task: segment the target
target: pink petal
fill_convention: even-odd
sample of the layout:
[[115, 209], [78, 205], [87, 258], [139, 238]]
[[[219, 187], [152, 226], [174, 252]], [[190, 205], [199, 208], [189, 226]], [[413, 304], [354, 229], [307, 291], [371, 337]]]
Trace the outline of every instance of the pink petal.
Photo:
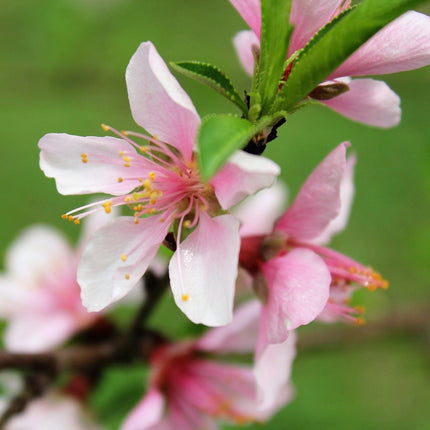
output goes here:
[[239, 353], [245, 353], [253, 351], [255, 349], [258, 330], [258, 326], [261, 309], [261, 303], [257, 300], [253, 300], [241, 306], [234, 312], [232, 323], [224, 326], [213, 328], [207, 331], [197, 343], [196, 347], [201, 350], [218, 354]]
[[176, 304], [194, 323], [200, 323], [210, 326], [218, 326], [227, 324], [232, 320], [232, 316], [235, 282], [237, 275], [238, 256], [240, 244], [239, 235], [239, 223], [232, 215], [223, 215], [213, 218], [206, 213], [202, 211], [197, 227], [181, 244], [170, 260], [169, 269], [171, 285]]
[[395, 126], [399, 124], [401, 118], [400, 99], [397, 94], [392, 91], [385, 82], [371, 79], [356, 79], [348, 82], [349, 91], [329, 100], [321, 101], [334, 110], [347, 117], [359, 122], [378, 127], [387, 128]]
[[363, 45], [350, 57], [332, 74], [330, 79], [341, 76], [358, 76], [374, 74], [384, 74], [416, 69], [430, 64], [430, 17], [421, 13], [413, 11], [409, 11], [389, 24], [377, 33]]
[[334, 218], [320, 236], [312, 240], [312, 243], [321, 245], [329, 243], [334, 235], [344, 230], [348, 221], [355, 192], [354, 181], [353, 183], [354, 175], [354, 170], [356, 162], [356, 158], [354, 154], [347, 158], [345, 171], [341, 181], [340, 192], [341, 205], [339, 213], [336, 218]]
[[338, 13], [340, 7], [344, 0], [293, 0], [291, 8], [290, 21], [294, 26], [294, 30], [291, 37], [289, 52], [289, 56], [297, 50], [302, 49], [313, 36]]
[[225, 166], [211, 179], [210, 183], [214, 187], [217, 198], [223, 209], [228, 209], [242, 200], [249, 195], [261, 189], [272, 185], [276, 178], [280, 173], [280, 167], [274, 162], [267, 158], [250, 154], [243, 151], [236, 151], [230, 158]]
[[35, 225], [24, 230], [18, 238], [10, 246], [6, 255], [6, 267], [11, 277], [15, 278], [15, 282], [23, 289], [27, 287], [33, 288], [38, 282], [54, 270], [57, 272], [74, 262], [75, 258], [72, 250], [65, 237], [53, 228], [42, 225]]
[[81, 286], [83, 303], [89, 311], [98, 311], [126, 295], [138, 282], [155, 256], [169, 229], [169, 223], [160, 222], [162, 215], [154, 215], [140, 220], [136, 225], [133, 217], [120, 217], [100, 228], [91, 238], [84, 249], [78, 269], [78, 282]]
[[260, 402], [260, 408], [269, 412], [269, 414], [280, 406], [292, 400], [293, 391], [290, 385], [290, 380], [293, 361], [296, 355], [296, 336], [294, 331], [291, 331], [284, 343], [268, 345], [255, 360], [254, 372], [258, 389], [258, 394]]
[[322, 259], [315, 253], [307, 249], [295, 248], [284, 256], [275, 258], [264, 264], [263, 269], [269, 289], [268, 300], [262, 311], [261, 328], [266, 334], [266, 339], [259, 340], [258, 351], [262, 351], [266, 347], [265, 343], [280, 343], [286, 340], [289, 332], [301, 325], [307, 324], [314, 320], [324, 308], [329, 296], [329, 291], [331, 280], [330, 272]]
[[260, 0], [230, 0], [230, 2], [236, 9], [244, 20], [259, 38], [260, 37], [261, 19], [261, 11]]
[[69, 338], [79, 327], [79, 322], [69, 314], [63, 312], [40, 314], [31, 314], [28, 310], [26, 315], [21, 313], [11, 320], [4, 334], [4, 341], [6, 349], [10, 351], [24, 353], [35, 353], [48, 351], [58, 346]]
[[270, 234], [273, 230], [276, 219], [282, 214], [287, 197], [287, 192], [286, 187], [282, 182], [277, 182], [269, 188], [264, 189], [249, 197], [234, 208], [233, 215], [241, 221], [240, 233], [241, 237], [245, 237]]
[[241, 64], [247, 73], [252, 76], [254, 71], [254, 55], [253, 53], [254, 49], [259, 49], [260, 45], [260, 41], [253, 31], [245, 30], [236, 34], [233, 39], [233, 43]]
[[129, 100], [133, 118], [137, 123], [159, 139], [177, 148], [182, 154], [186, 161], [191, 161], [197, 130], [200, 123], [200, 119], [191, 100], [171, 73], [151, 42], [144, 42], [139, 47], [131, 59], [126, 71], [126, 78]]
[[274, 229], [284, 232], [293, 238], [300, 241], [313, 239], [322, 233], [332, 220], [338, 215], [340, 208], [340, 185], [345, 169], [345, 152], [350, 143], [344, 142], [334, 149], [316, 168], [311, 174], [301, 188], [295, 200], [292, 205], [285, 213]]
[[123, 430], [142, 430], [151, 429], [162, 420], [165, 404], [165, 399], [161, 393], [157, 389], [152, 389], [130, 413], [125, 420], [120, 429]]
[[[83, 137], [64, 134], [51, 133], [46, 135], [39, 140], [40, 156], [40, 166], [47, 177], [55, 178], [58, 191], [63, 194], [84, 194], [100, 192], [116, 195], [120, 195], [128, 192], [139, 186], [138, 178], [149, 173], [149, 169], [145, 169], [138, 165], [133, 165], [133, 157], [139, 156], [129, 143], [124, 140], [112, 137]], [[120, 152], [132, 158], [131, 167], [126, 167]], [[87, 162], [83, 162], [82, 154], [86, 155]], [[123, 178], [119, 183], [118, 178]]]

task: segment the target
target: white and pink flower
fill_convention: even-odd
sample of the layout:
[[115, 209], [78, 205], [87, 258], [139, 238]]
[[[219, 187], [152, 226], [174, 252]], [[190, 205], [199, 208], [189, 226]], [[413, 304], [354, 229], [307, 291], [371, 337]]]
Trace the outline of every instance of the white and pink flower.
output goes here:
[[59, 192], [66, 194], [82, 194], [100, 192], [111, 194], [112, 198], [70, 212], [64, 216], [78, 223], [82, 217], [102, 209], [109, 213], [112, 207], [128, 206], [135, 215], [117, 218], [93, 235], [84, 251], [78, 271], [78, 281], [81, 286], [84, 305], [90, 310], [97, 311], [122, 297], [138, 282], [170, 231], [175, 235], [176, 249], [169, 266], [171, 286], [176, 303], [193, 322], [214, 326], [222, 325], [231, 321], [240, 242], [238, 219], [225, 212], [247, 195], [272, 184], [280, 169], [273, 161], [241, 152], [234, 154], [225, 167], [207, 183], [201, 180], [195, 157], [196, 134], [200, 123], [200, 119], [190, 99], [167, 68], [152, 43], [146, 42], [140, 45], [127, 67], [126, 79], [131, 110], [136, 122], [153, 136], [130, 132], [118, 132], [111, 127], [103, 126], [120, 137], [82, 137], [63, 134], [48, 134], [40, 140], [40, 166], [47, 176], [55, 178]]
[[[419, 68], [430, 64], [430, 17], [411, 10], [383, 28], [356, 51], [339, 67], [333, 72], [321, 86], [338, 82], [346, 84], [349, 90], [331, 99], [320, 101], [341, 114], [354, 120], [378, 127], [391, 127], [398, 124], [401, 116], [400, 99], [384, 82], [368, 78], [351, 80], [350, 76], [361, 76], [392, 73]], [[294, 26], [288, 52], [288, 57], [305, 46], [314, 35], [337, 15], [350, 6], [351, 1], [339, 0], [293, 0], [291, 10], [290, 21]], [[245, 70], [252, 76], [254, 65], [253, 47], [260, 47], [261, 9], [259, 0], [229, 0], [253, 31], [240, 31], [233, 40], [240, 60]], [[287, 72], [284, 78], [288, 78]]]
[[81, 305], [80, 290], [76, 277], [80, 251], [72, 249], [65, 237], [51, 227], [40, 225], [36, 225], [25, 230], [8, 249], [5, 264], [6, 272], [0, 276], [0, 317], [8, 322], [3, 338], [6, 349], [18, 352], [39, 352], [49, 350], [61, 344], [78, 331], [90, 325], [97, 318], [97, 314], [91, 314]]
[[[263, 304], [257, 353], [263, 351], [268, 344], [283, 342], [288, 336], [289, 331], [314, 320], [322, 314], [328, 319], [338, 318], [358, 323], [363, 321], [355, 315], [361, 310], [349, 306], [344, 302], [356, 285], [364, 286], [370, 289], [387, 288], [388, 284], [379, 274], [349, 258], [322, 245], [330, 240], [332, 235], [342, 230], [346, 224], [354, 192], [353, 179], [354, 157], [346, 158], [347, 143], [342, 143], [329, 154], [317, 167], [303, 185], [291, 206], [281, 215], [279, 202], [283, 200], [277, 188], [264, 190], [255, 196], [256, 202], [245, 202], [235, 215], [242, 220], [241, 232], [242, 238], [240, 263], [253, 277], [253, 288]], [[259, 213], [254, 210], [256, 206], [262, 208]]]
[[258, 319], [261, 305], [256, 300], [241, 306], [235, 313], [232, 323], [226, 326], [211, 329], [199, 340], [166, 345], [159, 347], [154, 353], [151, 360], [151, 374], [148, 393], [129, 415], [120, 430], [174, 430], [217, 429], [217, 419], [237, 424], [266, 421], [281, 407], [291, 400], [293, 392], [289, 381], [292, 363], [295, 356], [295, 337], [293, 332], [286, 342], [280, 345], [271, 345], [256, 363], [253, 370], [251, 366], [223, 363], [223, 356], [230, 354], [248, 354], [254, 351], [258, 326]]

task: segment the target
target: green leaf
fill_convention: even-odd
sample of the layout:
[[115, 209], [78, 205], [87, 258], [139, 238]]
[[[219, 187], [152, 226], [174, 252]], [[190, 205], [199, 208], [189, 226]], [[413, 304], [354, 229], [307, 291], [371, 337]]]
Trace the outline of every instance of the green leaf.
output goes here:
[[287, 54], [289, 39], [293, 28], [289, 22], [289, 18], [292, 0], [261, 0], [262, 20], [260, 52], [258, 82], [262, 108], [261, 114], [263, 115], [272, 111], [272, 103], [277, 93], [284, 70], [284, 65]]
[[255, 125], [245, 119], [230, 115], [220, 114], [222, 115], [211, 115], [203, 118], [201, 126], [198, 135], [198, 144], [199, 150], [198, 154], [201, 174], [204, 180], [208, 180], [225, 162], [234, 151], [245, 146], [252, 137], [273, 121], [273, 118], [263, 118]]
[[195, 61], [183, 61], [181, 62], [172, 62], [170, 63], [173, 68], [186, 76], [191, 78], [212, 88], [235, 104], [247, 115], [248, 108], [244, 101], [234, 87], [230, 79], [216, 66], [206, 63]]
[[291, 72], [287, 80], [274, 103], [274, 110], [284, 109], [289, 111], [321, 83], [356, 50], [382, 28], [405, 12], [424, 0], [366, 0], [351, 9], [347, 10], [326, 26], [308, 43], [294, 64]]

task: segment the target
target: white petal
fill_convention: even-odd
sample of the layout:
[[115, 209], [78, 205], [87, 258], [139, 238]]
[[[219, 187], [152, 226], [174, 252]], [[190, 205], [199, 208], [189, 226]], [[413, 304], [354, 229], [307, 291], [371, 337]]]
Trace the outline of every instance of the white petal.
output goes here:
[[[139, 160], [144, 158], [137, 154], [133, 147], [124, 140], [108, 136], [102, 137], [85, 137], [52, 133], [46, 135], [39, 140], [40, 156], [40, 167], [47, 177], [55, 178], [58, 191], [66, 195], [72, 194], [105, 193], [116, 195], [120, 195], [128, 192], [140, 185], [138, 178], [147, 175], [150, 171], [135, 163], [136, 158]], [[122, 155], [131, 157], [130, 167], [126, 167]], [[123, 178], [119, 182], [118, 178]]]
[[156, 215], [140, 220], [139, 224], [134, 224], [134, 217], [121, 217], [112, 221], [98, 230], [88, 242], [83, 252], [78, 269], [78, 282], [81, 286], [83, 303], [89, 311], [98, 311], [123, 297], [136, 285], [156, 254], [168, 231], [169, 224], [160, 222], [161, 215]]
[[212, 218], [207, 213], [201, 213], [198, 226], [181, 244], [170, 260], [169, 269], [171, 284], [176, 304], [194, 323], [200, 323], [210, 326], [219, 326], [227, 324], [232, 320], [233, 305], [235, 282], [237, 275], [238, 258], [240, 242], [239, 237], [239, 222], [232, 215], [224, 215]]
[[131, 59], [126, 71], [126, 78], [129, 100], [133, 118], [137, 123], [159, 139], [177, 148], [187, 161], [191, 160], [196, 134], [200, 123], [200, 119], [191, 100], [171, 73], [151, 42], [144, 42], [139, 47]]

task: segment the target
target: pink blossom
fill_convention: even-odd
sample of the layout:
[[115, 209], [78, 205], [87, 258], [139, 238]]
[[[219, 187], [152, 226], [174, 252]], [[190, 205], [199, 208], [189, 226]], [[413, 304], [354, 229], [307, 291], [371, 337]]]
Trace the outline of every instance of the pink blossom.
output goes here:
[[[356, 316], [360, 309], [353, 308], [344, 303], [357, 284], [371, 289], [385, 288], [389, 285], [379, 274], [347, 257], [321, 245], [330, 240], [331, 236], [344, 228], [346, 224], [354, 190], [352, 179], [355, 158], [351, 157], [346, 162], [345, 154], [348, 143], [342, 143], [329, 154], [317, 167], [303, 185], [291, 206], [279, 218], [279, 193], [276, 188], [264, 190], [251, 199], [259, 199], [251, 204], [246, 201], [236, 214], [242, 221], [241, 231], [242, 239], [240, 263], [253, 277], [253, 288], [263, 304], [259, 336], [258, 351], [263, 351], [267, 344], [283, 342], [288, 336], [289, 330], [312, 321], [324, 312], [326, 318], [339, 318], [358, 323], [363, 321]], [[262, 206], [259, 219], [254, 217], [255, 211], [249, 212], [248, 207]], [[263, 228], [260, 232], [257, 225], [263, 217]], [[271, 223], [273, 228], [268, 233], [268, 227]]]
[[156, 350], [151, 360], [151, 372], [148, 393], [129, 415], [120, 430], [174, 430], [217, 429], [217, 419], [238, 424], [265, 421], [292, 398], [292, 389], [289, 383], [292, 362], [295, 355], [295, 344], [294, 333], [284, 344], [271, 346], [263, 356], [256, 363], [254, 370], [249, 366], [223, 363], [223, 356], [229, 354], [245, 354], [253, 351], [255, 346], [258, 316], [261, 307], [257, 300], [241, 306], [235, 313], [231, 324], [209, 330], [200, 340], [165, 345]]
[[33, 430], [37, 429], [50, 430], [57, 430], [60, 428], [63, 430], [103, 430], [94, 424], [87, 411], [75, 400], [70, 397], [65, 396], [55, 393], [50, 393], [43, 397], [32, 401], [22, 413], [12, 417], [5, 427], [5, 430]]
[[8, 321], [3, 340], [7, 350], [23, 352], [38, 352], [51, 349], [62, 343], [79, 330], [88, 326], [94, 321], [97, 315], [88, 313], [81, 303], [79, 287], [76, 278], [76, 273], [81, 249], [74, 250], [60, 233], [48, 226], [38, 225], [29, 228], [22, 233], [9, 248], [5, 260], [6, 273], [0, 276], [0, 316]]
[[[379, 127], [391, 127], [399, 124], [401, 113], [399, 97], [383, 82], [370, 79], [351, 80], [348, 76], [357, 76], [392, 73], [419, 68], [430, 64], [430, 20], [428, 16], [414, 11], [410, 11], [401, 16], [378, 32], [349, 57], [342, 65], [333, 72], [321, 86], [338, 82], [347, 84], [350, 90], [331, 99], [320, 101], [338, 112], [356, 121]], [[289, 21], [294, 25], [289, 47], [288, 56], [305, 47], [315, 33], [342, 11], [350, 6], [350, 1], [336, 0], [293, 0]], [[259, 47], [261, 20], [260, 0], [230, 0], [252, 30], [239, 32], [233, 41], [242, 64], [248, 73], [252, 74], [254, 66], [254, 58], [252, 54], [252, 46]]]
[[[167, 68], [152, 43], [146, 42], [140, 45], [127, 67], [126, 79], [131, 110], [136, 123], [146, 129], [153, 137], [131, 132], [118, 132], [111, 127], [103, 126], [120, 137], [82, 137], [63, 134], [48, 134], [40, 140], [40, 166], [47, 176], [55, 178], [59, 192], [64, 194], [107, 193], [114, 197], [72, 211], [64, 216], [77, 222], [84, 216], [103, 209], [108, 213], [113, 207], [128, 206], [135, 215], [117, 218], [93, 235], [84, 251], [78, 274], [84, 304], [89, 310], [97, 311], [125, 295], [141, 277], [170, 231], [176, 235], [176, 249], [169, 266], [171, 286], [176, 304], [194, 322], [214, 326], [226, 324], [231, 320], [240, 241], [238, 220], [225, 211], [247, 195], [271, 184], [279, 172], [279, 167], [270, 160], [237, 151], [222, 170], [207, 183], [201, 180], [194, 153], [197, 131], [200, 119], [190, 99]], [[139, 144], [131, 137], [141, 139], [145, 144]]]

